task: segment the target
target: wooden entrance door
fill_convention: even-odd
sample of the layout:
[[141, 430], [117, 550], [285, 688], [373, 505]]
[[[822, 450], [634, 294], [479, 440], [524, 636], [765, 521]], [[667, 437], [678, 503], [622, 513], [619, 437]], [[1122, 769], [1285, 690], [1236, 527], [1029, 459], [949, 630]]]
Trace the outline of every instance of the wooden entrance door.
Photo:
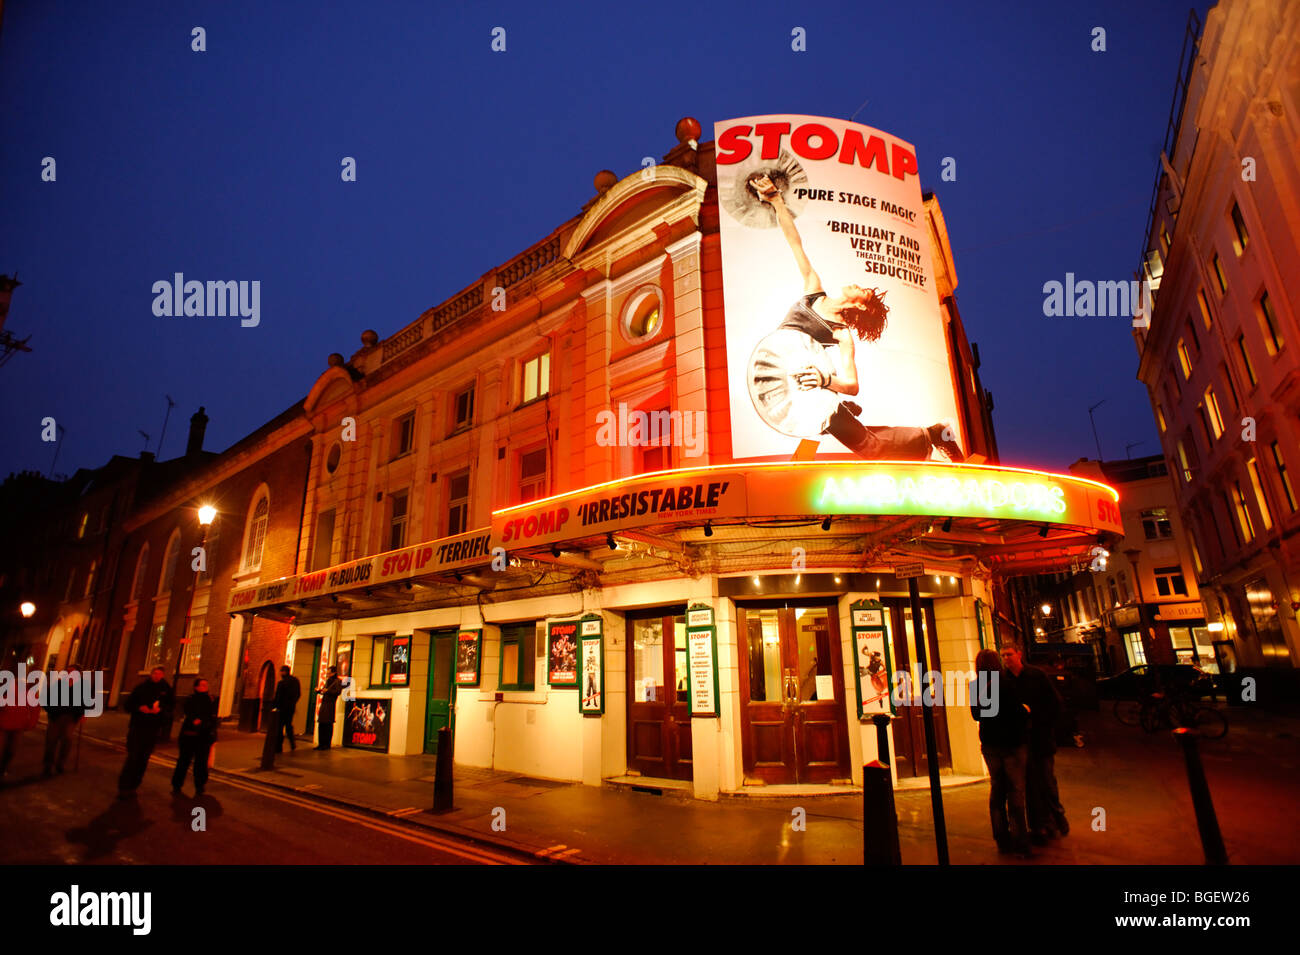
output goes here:
[[742, 696], [742, 753], [745, 776], [771, 783], [822, 783], [851, 777], [840, 638], [834, 605], [815, 606], [754, 606], [737, 608], [741, 648], [739, 655]]
[[442, 727], [451, 725], [452, 711], [452, 671], [454, 664], [454, 648], [457, 631], [452, 628], [430, 632], [429, 669], [426, 696], [425, 736], [423, 749], [426, 754], [436, 755], [438, 750], [438, 732]]
[[[922, 697], [923, 681], [919, 666], [913, 666], [915, 644], [910, 601], [903, 598], [884, 598], [883, 602], [890, 613], [890, 635], [892, 659], [896, 670], [909, 673], [910, 689], [915, 701], [897, 707], [897, 719], [893, 721], [894, 756], [899, 777], [928, 777], [929, 769], [926, 753]], [[938, 762], [941, 769], [952, 767], [941, 679], [937, 685], [938, 695], [931, 695], [938, 751]], [[920, 601], [926, 640], [928, 669], [942, 673], [943, 669], [939, 655], [932, 599], [924, 599]]]
[[628, 726], [627, 754], [629, 767], [646, 776], [667, 779], [689, 780], [693, 778], [691, 723], [689, 711], [687, 683], [685, 607], [673, 607], [628, 615], [628, 659], [627, 672]]

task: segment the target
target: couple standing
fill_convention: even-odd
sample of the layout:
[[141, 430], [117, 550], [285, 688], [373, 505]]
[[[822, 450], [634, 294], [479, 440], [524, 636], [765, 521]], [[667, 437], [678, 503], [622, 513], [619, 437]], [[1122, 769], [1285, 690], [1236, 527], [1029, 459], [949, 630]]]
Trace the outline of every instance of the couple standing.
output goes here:
[[990, 649], [981, 650], [976, 658], [977, 681], [971, 685], [971, 711], [979, 726], [981, 749], [991, 777], [990, 814], [993, 833], [1000, 852], [1031, 856], [1030, 844], [1039, 845], [1068, 834], [1069, 824], [1060, 801], [1054, 771], [1055, 733], [1062, 714], [1062, 702], [1048, 675], [1038, 667], [1024, 664], [1018, 649], [1006, 646], [1000, 653]]

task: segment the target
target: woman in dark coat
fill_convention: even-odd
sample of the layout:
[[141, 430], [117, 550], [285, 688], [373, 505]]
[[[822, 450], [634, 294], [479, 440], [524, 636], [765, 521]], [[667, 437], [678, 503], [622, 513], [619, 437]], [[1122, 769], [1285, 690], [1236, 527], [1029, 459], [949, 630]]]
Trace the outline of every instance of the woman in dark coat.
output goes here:
[[971, 685], [971, 711], [979, 726], [981, 749], [991, 777], [990, 814], [993, 833], [1000, 852], [1031, 855], [1026, 822], [1026, 773], [1029, 731], [1028, 711], [1016, 692], [1012, 681], [1004, 679], [998, 651], [983, 649], [976, 656], [977, 679]]

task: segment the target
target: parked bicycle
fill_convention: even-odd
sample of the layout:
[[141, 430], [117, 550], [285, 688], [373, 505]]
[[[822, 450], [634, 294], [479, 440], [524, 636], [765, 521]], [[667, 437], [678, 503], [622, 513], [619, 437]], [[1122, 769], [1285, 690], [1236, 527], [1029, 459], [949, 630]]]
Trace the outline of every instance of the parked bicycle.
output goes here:
[[1226, 734], [1228, 727], [1227, 719], [1217, 708], [1194, 699], [1171, 697], [1163, 693], [1154, 693], [1141, 703], [1138, 713], [1138, 723], [1148, 733], [1179, 727], [1193, 729], [1206, 739], [1220, 739]]

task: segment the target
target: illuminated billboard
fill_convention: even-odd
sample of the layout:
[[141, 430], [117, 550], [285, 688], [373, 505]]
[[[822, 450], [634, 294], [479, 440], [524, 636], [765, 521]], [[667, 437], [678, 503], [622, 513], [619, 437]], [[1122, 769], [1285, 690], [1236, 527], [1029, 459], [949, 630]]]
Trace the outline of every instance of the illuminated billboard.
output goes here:
[[929, 238], [913, 146], [886, 133], [844, 120], [793, 115], [744, 117], [715, 124], [716, 151], [733, 453], [736, 459], [847, 456], [873, 460], [962, 461], [966, 438], [961, 434], [943, 321], [935, 288]]

